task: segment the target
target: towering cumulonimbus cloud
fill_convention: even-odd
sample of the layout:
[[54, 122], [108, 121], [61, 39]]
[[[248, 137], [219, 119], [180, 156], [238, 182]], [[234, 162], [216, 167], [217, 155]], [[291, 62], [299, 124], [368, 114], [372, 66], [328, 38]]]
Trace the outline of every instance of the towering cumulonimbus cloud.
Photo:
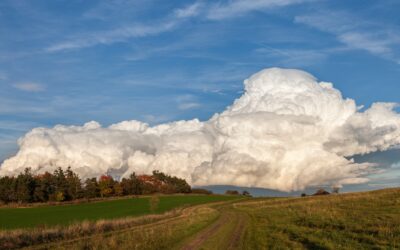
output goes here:
[[275, 189], [285, 191], [299, 190], [313, 185], [336, 185], [362, 183], [369, 180], [365, 177], [376, 167], [371, 163], [356, 164], [350, 157], [356, 154], [363, 154], [387, 149], [400, 143], [400, 115], [394, 111], [395, 103], [376, 103], [362, 113], [352, 99], [343, 99], [340, 92], [334, 88], [331, 83], [319, 82], [311, 75], [300, 70], [271, 68], [256, 73], [244, 82], [245, 90], [244, 94], [222, 113], [214, 115], [210, 120], [203, 122], [196, 119], [187, 121], [179, 121], [151, 127], [147, 124], [137, 121], [126, 121], [104, 128], [96, 122], [89, 122], [82, 126], [68, 126], [58, 125], [53, 128], [35, 128], [18, 141], [20, 149], [17, 155], [5, 161], [1, 167], [0, 174], [5, 175], [20, 173], [25, 167], [31, 167], [34, 172], [52, 171], [56, 167], [70, 167], [84, 178], [108, 173], [117, 176], [124, 177], [133, 172], [142, 174], [157, 170], [184, 178], [193, 185], [207, 185], [224, 184]]

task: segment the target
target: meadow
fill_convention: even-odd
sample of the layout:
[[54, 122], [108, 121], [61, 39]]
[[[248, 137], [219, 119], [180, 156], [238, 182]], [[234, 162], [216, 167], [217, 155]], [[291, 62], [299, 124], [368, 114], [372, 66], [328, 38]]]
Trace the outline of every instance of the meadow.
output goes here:
[[243, 240], [246, 249], [400, 249], [400, 189], [388, 189], [378, 191], [298, 198], [275, 199], [237, 204], [235, 208], [249, 216], [248, 224], [249, 228]]
[[[392, 249], [400, 249], [400, 189], [387, 189], [378, 191], [317, 196], [282, 198], [252, 198], [240, 196], [163, 196], [156, 198], [147, 197], [147, 213], [153, 211], [157, 215], [150, 215], [80, 223], [54, 229], [29, 229], [5, 231], [0, 234], [0, 247], [11, 249], [26, 246], [36, 249], [250, 249]], [[152, 204], [158, 200], [159, 205], [152, 210]], [[179, 208], [170, 210], [173, 206]]]
[[207, 196], [201, 195], [176, 195], [166, 196], [162, 195], [160, 196], [153, 196], [134, 198], [125, 198], [114, 200], [108, 200], [88, 203], [60, 205], [54, 206], [43, 206], [20, 208], [0, 208], [0, 229], [9, 229], [26, 228], [41, 227], [59, 225], [67, 225], [80, 222], [85, 220], [92, 221], [103, 219], [113, 219], [134, 216], [138, 216], [153, 213], [163, 213], [178, 207], [194, 205], [218, 201], [224, 201], [232, 199], [232, 196], [225, 196], [211, 195]]

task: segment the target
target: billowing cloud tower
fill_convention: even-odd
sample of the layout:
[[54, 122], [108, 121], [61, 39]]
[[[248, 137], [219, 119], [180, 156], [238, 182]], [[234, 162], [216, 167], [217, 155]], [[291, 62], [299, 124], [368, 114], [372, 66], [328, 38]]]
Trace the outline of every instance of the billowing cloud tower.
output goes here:
[[369, 181], [365, 176], [374, 168], [373, 164], [365, 163], [359, 164], [352, 161], [350, 156], [387, 149], [400, 143], [400, 115], [394, 111], [395, 104], [389, 103], [375, 103], [366, 111], [360, 112], [352, 99], [343, 99], [340, 92], [334, 88], [331, 83], [319, 82], [311, 75], [299, 70], [273, 68], [260, 71], [244, 81], [245, 93], [222, 113], [214, 115], [210, 120], [203, 122], [197, 120], [179, 121], [152, 127], [139, 121], [126, 121], [103, 128], [96, 122], [89, 122], [82, 126], [68, 126], [58, 125], [53, 128], [35, 128], [19, 140], [20, 149], [17, 155], [5, 161], [1, 167], [0, 174], [4, 175], [17, 173], [30, 166], [34, 172], [50, 171], [59, 166], [65, 168], [69, 166], [83, 177], [97, 176], [106, 173], [121, 176], [128, 176], [131, 172], [142, 173], [149, 173], [153, 170], [158, 170], [185, 178], [193, 185], [225, 184], [276, 189], [284, 191], [299, 190], [308, 186], [328, 184], [335, 185], [359, 183]]

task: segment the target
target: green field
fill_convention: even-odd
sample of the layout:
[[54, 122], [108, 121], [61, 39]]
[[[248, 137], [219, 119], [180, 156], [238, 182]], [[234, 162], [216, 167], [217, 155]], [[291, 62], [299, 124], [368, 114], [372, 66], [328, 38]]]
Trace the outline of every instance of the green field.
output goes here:
[[213, 195], [209, 196], [193, 195], [174, 195], [170, 196], [160, 196], [154, 211], [151, 211], [150, 202], [150, 197], [130, 198], [78, 204], [68, 205], [48, 206], [44, 206], [24, 208], [0, 208], [0, 228], [3, 229], [29, 228], [39, 226], [65, 225], [85, 220], [112, 219], [133, 216], [138, 216], [152, 213], [162, 213], [181, 206], [194, 205], [217, 201], [224, 201], [234, 199], [232, 196], [221, 196]]
[[[400, 249], [400, 189], [387, 189], [377, 191], [321, 196], [282, 198], [246, 198], [242, 196], [160, 196], [157, 208], [152, 210], [160, 214], [134, 217], [130, 219], [114, 219], [102, 222], [84, 222], [65, 227], [43, 228], [37, 227], [31, 230], [0, 231], [0, 248], [12, 249], [35, 246], [40, 249], [208, 249], [336, 249]], [[46, 220], [56, 217], [57, 213], [69, 216], [51, 222], [55, 224], [68, 223], [74, 220], [106, 218], [112, 218], [150, 213], [151, 198], [140, 198], [76, 205], [31, 208]], [[27, 218], [34, 214], [26, 212], [24, 219], [18, 218], [20, 225], [34, 224], [31, 220], [42, 221], [38, 218]], [[0, 219], [5, 219], [10, 226], [16, 224], [10, 218], [6, 218], [7, 213], [3, 212]], [[172, 213], [161, 213], [183, 205], [185, 208]], [[31, 209], [11, 209], [12, 213]], [[216, 203], [211, 201], [223, 201]]]

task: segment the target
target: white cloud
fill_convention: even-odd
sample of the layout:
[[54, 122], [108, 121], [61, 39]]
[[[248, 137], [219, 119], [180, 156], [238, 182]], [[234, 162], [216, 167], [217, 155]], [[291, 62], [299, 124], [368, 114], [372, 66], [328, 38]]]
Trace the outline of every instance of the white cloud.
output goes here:
[[[376, 165], [368, 163], [359, 164], [348, 158], [354, 155], [386, 150], [400, 144], [400, 115], [393, 110], [395, 104], [385, 103], [376, 103], [364, 112], [358, 110], [354, 100], [342, 98], [341, 94], [331, 83], [319, 82], [311, 75], [303, 71], [273, 68], [258, 72], [244, 82], [245, 93], [222, 113], [214, 115], [210, 120], [203, 122], [198, 120], [180, 121], [153, 126], [137, 121], [125, 121], [105, 128], [93, 121], [82, 126], [70, 126], [58, 125], [53, 128], [35, 128], [19, 140], [19, 151], [17, 155], [5, 161], [0, 169], [0, 174], [16, 174], [26, 167], [32, 167], [34, 172], [52, 171], [56, 167], [70, 167], [83, 177], [96, 176], [109, 172], [115, 175], [126, 176], [134, 171], [140, 174], [158, 170], [187, 179], [193, 185], [207, 185], [220, 184], [269, 188], [287, 191], [304, 189], [309, 186], [354, 184], [368, 181], [365, 176], [375, 171]], [[193, 97], [187, 96], [181, 100], [192, 100]]]
[[22, 83], [17, 83], [13, 84], [13, 88], [14, 87], [20, 90], [30, 92], [40, 92], [46, 90], [46, 89], [45, 85], [39, 83], [31, 82], [20, 82]]
[[191, 109], [198, 108], [202, 105], [201, 104], [194, 102], [189, 102], [187, 103], [182, 103], [178, 105], [178, 108], [181, 110], [187, 110]]
[[162, 122], [165, 122], [172, 119], [173, 118], [167, 115], [156, 115], [148, 114], [143, 116], [144, 121], [151, 124], [158, 124]]
[[185, 18], [197, 16], [200, 12], [203, 5], [199, 2], [196, 2], [184, 8], [178, 9], [177, 8], [174, 12], [176, 17], [181, 18]]
[[390, 40], [384, 40], [380, 37], [376, 35], [373, 36], [369, 34], [365, 34], [356, 32], [347, 32], [349, 33], [344, 33], [339, 35], [338, 38], [340, 41], [346, 44], [350, 47], [358, 49], [363, 49], [368, 51], [373, 54], [386, 54], [391, 52], [390, 44], [391, 44]]
[[351, 49], [357, 49], [364, 50], [372, 54], [398, 63], [400, 59], [394, 52], [393, 47], [399, 44], [400, 40], [400, 34], [396, 31], [390, 30], [387, 26], [383, 26], [370, 20], [366, 21], [345, 12], [337, 12], [332, 11], [328, 12], [322, 12], [308, 15], [296, 16], [294, 20], [297, 23], [301, 23], [332, 34], [336, 36], [337, 40], [344, 44]]
[[392, 163], [391, 168], [399, 168], [400, 170], [400, 162], [397, 163], [393, 164]]
[[326, 59], [330, 52], [329, 50], [315, 50], [303, 49], [305, 50], [297, 49], [285, 49], [273, 48], [268, 46], [264, 46], [259, 48], [254, 51], [257, 56], [272, 58], [279, 58], [279, 63], [293, 67], [302, 67], [317, 64]]
[[210, 6], [209, 7], [207, 15], [208, 18], [216, 20], [236, 17], [239, 16], [244, 15], [250, 12], [256, 11], [260, 11], [273, 8], [282, 7], [302, 3], [308, 0], [254, 0], [250, 1], [246, 0], [237, 0], [235, 1], [229, 1], [226, 3], [217, 3]]
[[194, 96], [190, 94], [187, 94], [178, 96], [175, 98], [178, 105], [178, 109], [181, 110], [187, 110], [191, 109], [198, 108], [202, 105], [201, 104], [197, 102], [197, 98]]
[[[78, 35], [73, 36], [65, 41], [48, 46], [45, 50], [47, 52], [55, 52], [67, 50], [86, 48], [102, 44], [107, 45], [119, 42], [124, 42], [129, 39], [153, 36], [176, 29], [179, 25], [187, 19], [197, 17], [214, 20], [237, 17], [255, 11], [261, 11], [275, 8], [288, 6], [305, 2], [315, 1], [317, 0], [254, 0], [250, 1], [242, 0], [231, 1], [208, 4], [204, 2], [198, 1], [184, 7], [176, 9], [157, 22], [148, 24], [142, 24], [138, 23], [123, 27], [117, 28], [110, 30]], [[103, 19], [104, 14], [98, 15], [106, 10], [118, 8], [123, 8], [121, 4], [107, 4], [101, 8], [85, 14], [85, 18], [99, 18]], [[133, 60], [142, 58], [132, 57]]]
[[150, 36], [155, 35], [166, 32], [174, 28], [178, 24], [174, 21], [168, 21], [163, 23], [147, 25], [141, 24], [136, 24], [126, 27], [120, 28], [113, 30], [88, 34], [63, 42], [52, 45], [45, 49], [48, 52], [54, 52], [66, 50], [85, 48], [95, 46], [101, 44], [110, 44], [118, 42], [123, 42], [129, 39]]

